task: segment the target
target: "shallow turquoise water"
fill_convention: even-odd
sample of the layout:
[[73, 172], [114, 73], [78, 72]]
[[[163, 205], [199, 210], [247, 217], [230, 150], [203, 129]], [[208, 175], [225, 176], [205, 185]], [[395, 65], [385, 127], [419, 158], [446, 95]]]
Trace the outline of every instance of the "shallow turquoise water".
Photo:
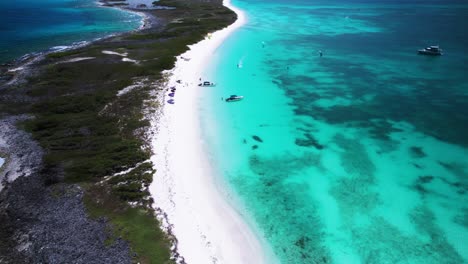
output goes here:
[[96, 1], [92, 0], [48, 0], [44, 1], [26, 0], [20, 0], [16, 1], [0, 1], [0, 64], [9, 61], [29, 53], [43, 51], [57, 46], [70, 45], [83, 41], [88, 41], [116, 33], [128, 31], [138, 28], [141, 18], [136, 14], [115, 9], [99, 7]]
[[[330, 1], [322, 2], [277, 0], [273, 1], [235, 0], [234, 4], [247, 12], [249, 22], [226, 41], [214, 55], [206, 76], [219, 84], [216, 88], [206, 88], [200, 103], [204, 136], [209, 144], [209, 150], [229, 186], [238, 196], [281, 263], [468, 263], [468, 75], [468, 26], [468, 4], [461, 2], [433, 1]], [[439, 43], [446, 53], [441, 57], [416, 56], [416, 49]], [[245, 100], [234, 103], [226, 103], [220, 99], [232, 94], [244, 95]], [[319, 58], [319, 49], [325, 55]]]

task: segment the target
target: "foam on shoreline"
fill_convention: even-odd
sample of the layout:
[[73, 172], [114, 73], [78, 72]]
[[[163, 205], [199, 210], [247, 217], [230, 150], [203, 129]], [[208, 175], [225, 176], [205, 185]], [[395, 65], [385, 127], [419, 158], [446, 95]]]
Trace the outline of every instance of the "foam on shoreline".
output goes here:
[[175, 104], [166, 104], [162, 107], [160, 115], [152, 120], [152, 131], [154, 135], [152, 141], [152, 147], [155, 154], [151, 159], [155, 165], [156, 172], [149, 190], [155, 202], [155, 208], [164, 215], [163, 227], [170, 231], [177, 239], [177, 250], [183, 257], [187, 263], [267, 263], [267, 255], [261, 245], [260, 240], [242, 217], [239, 212], [234, 209], [226, 199], [222, 187], [217, 184], [216, 176], [205, 151], [200, 129], [200, 122], [197, 104], [201, 89], [198, 84], [202, 75], [202, 70], [209, 62], [210, 57], [226, 37], [245, 23], [246, 19], [243, 13], [225, 1], [224, 5], [236, 12], [238, 17], [235, 23], [224, 29], [214, 33], [208, 38], [194, 45], [190, 46], [190, 50], [178, 57], [175, 68], [171, 71], [167, 86], [176, 88], [174, 99]]

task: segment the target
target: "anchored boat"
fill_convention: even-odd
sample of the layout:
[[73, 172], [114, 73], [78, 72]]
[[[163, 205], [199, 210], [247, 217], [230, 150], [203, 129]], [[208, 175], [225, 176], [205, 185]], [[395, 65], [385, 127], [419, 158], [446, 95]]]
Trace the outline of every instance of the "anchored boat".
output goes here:
[[441, 50], [438, 45], [436, 46], [430, 46], [423, 49], [418, 50], [418, 54], [425, 55], [439, 56], [443, 54], [442, 52], [442, 48]]
[[243, 99], [243, 96], [232, 95], [228, 98], [224, 100], [227, 102], [232, 102], [239, 101]]
[[203, 82], [197, 85], [199, 86], [208, 87], [212, 87], [216, 86], [216, 84], [212, 82], [206, 81]]

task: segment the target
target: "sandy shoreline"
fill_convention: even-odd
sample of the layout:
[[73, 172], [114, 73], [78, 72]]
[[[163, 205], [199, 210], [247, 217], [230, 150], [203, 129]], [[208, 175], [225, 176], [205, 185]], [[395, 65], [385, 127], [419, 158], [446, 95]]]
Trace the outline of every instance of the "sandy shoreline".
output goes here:
[[[154, 155], [151, 159], [155, 165], [156, 172], [149, 190], [155, 202], [154, 206], [165, 214], [164, 224], [166, 229], [170, 229], [177, 239], [177, 249], [187, 263], [266, 263], [267, 258], [260, 244], [260, 240], [238, 213], [228, 202], [217, 185], [216, 180], [207, 156], [204, 150], [200, 130], [197, 101], [200, 95], [199, 78], [202, 78], [202, 70], [209, 61], [210, 57], [224, 40], [227, 36], [240, 27], [246, 22], [245, 16], [241, 11], [230, 5], [229, 1], [225, 1], [224, 5], [236, 12], [238, 17], [235, 23], [224, 29], [214, 33], [208, 38], [190, 47], [190, 50], [178, 57], [175, 68], [171, 72], [167, 87], [176, 87], [173, 105], [165, 103], [158, 118], [152, 121], [152, 127], [154, 134], [152, 145]], [[166, 95], [165, 100], [173, 98]]]

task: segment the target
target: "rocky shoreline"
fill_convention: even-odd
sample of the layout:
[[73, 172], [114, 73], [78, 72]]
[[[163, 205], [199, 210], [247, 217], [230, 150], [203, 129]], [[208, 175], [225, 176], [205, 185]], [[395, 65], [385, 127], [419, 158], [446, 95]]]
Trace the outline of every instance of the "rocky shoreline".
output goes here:
[[47, 58], [47, 55], [58, 52], [65, 52], [85, 48], [92, 45], [98, 45], [101, 43], [140, 32], [157, 32], [161, 30], [167, 22], [164, 18], [157, 17], [152, 13], [152, 9], [136, 8], [131, 8], [125, 5], [113, 5], [111, 0], [100, 0], [99, 3], [102, 7], [109, 8], [115, 8], [138, 14], [142, 17], [142, 22], [140, 27], [132, 31], [113, 34], [94, 40], [78, 42], [57, 51], [52, 49], [33, 53], [26, 54], [15, 60], [0, 64], [0, 91], [3, 86], [12, 86], [24, 84], [27, 78], [35, 74], [36, 74], [35, 69], [39, 65]]
[[17, 116], [10, 116], [0, 119], [0, 153], [8, 154], [2, 167], [0, 167], [0, 191], [5, 187], [6, 187], [16, 179], [20, 177], [26, 177], [37, 172], [41, 167], [43, 151], [37, 143], [32, 140], [31, 135], [21, 130], [16, 127], [17, 123], [31, 118], [30, 116], [24, 115]]

